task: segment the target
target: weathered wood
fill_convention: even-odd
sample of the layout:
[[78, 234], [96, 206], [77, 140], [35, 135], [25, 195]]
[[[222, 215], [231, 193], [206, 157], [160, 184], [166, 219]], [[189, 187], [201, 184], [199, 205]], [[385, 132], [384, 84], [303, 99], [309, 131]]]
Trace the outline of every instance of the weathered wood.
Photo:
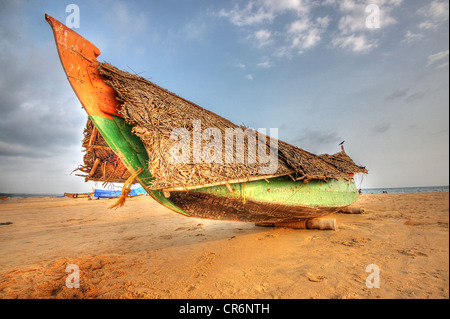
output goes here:
[[274, 223], [274, 226], [277, 227], [284, 227], [296, 229], [306, 229], [306, 224], [307, 220], [305, 219], [301, 220], [288, 222], [280, 222]]
[[335, 219], [315, 218], [311, 219], [306, 220], [306, 228], [309, 229], [332, 230], [337, 230], [337, 226], [336, 221]]
[[85, 148], [92, 149], [98, 149], [110, 151], [112, 152], [110, 147], [108, 146], [92, 145], [88, 146]]
[[93, 166], [90, 172], [87, 177], [89, 178], [89, 177], [93, 176], [97, 168], [100, 163], [101, 159], [100, 158], [96, 158]]
[[93, 146], [94, 144], [95, 139], [96, 141], [97, 136], [97, 132], [98, 132], [96, 127], [94, 126], [93, 125], [93, 129], [91, 133], [90, 139], [88, 145], [89, 146]]
[[293, 221], [285, 221], [270, 223], [255, 223], [255, 226], [266, 227], [280, 227], [298, 229], [308, 229], [331, 230], [337, 230], [337, 225], [335, 219], [320, 218], [311, 218], [309, 219], [305, 219]]
[[360, 207], [354, 207], [348, 206], [339, 210], [339, 213], [352, 214], [362, 214], [364, 213], [364, 209]]
[[173, 203], [185, 211], [192, 217], [211, 219], [249, 222], [260, 223], [272, 223], [284, 221], [296, 221], [302, 219], [321, 217], [329, 215], [337, 212], [338, 208], [334, 207], [309, 207], [298, 205], [288, 205], [276, 203], [263, 202], [247, 199], [244, 204], [243, 198], [239, 198], [223, 197], [208, 193], [192, 192], [172, 192], [170, 197]]

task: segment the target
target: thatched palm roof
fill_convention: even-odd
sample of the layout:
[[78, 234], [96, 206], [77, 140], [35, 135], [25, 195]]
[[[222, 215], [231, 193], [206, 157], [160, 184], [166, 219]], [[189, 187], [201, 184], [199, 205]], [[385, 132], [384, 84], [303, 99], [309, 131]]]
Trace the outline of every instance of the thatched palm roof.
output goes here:
[[[152, 189], [196, 188], [205, 185], [230, 183], [236, 181], [261, 179], [277, 176], [288, 175], [292, 178], [306, 182], [312, 179], [351, 178], [353, 173], [368, 173], [364, 167], [356, 165], [343, 150], [335, 155], [316, 155], [284, 142], [237, 125], [212, 112], [205, 109], [143, 78], [121, 70], [107, 63], [99, 63], [99, 70], [106, 78], [105, 83], [113, 87], [121, 104], [120, 112], [128, 123], [133, 127], [133, 131], [142, 141], [149, 155], [148, 169], [155, 178]], [[190, 153], [189, 160], [174, 162], [171, 152], [180, 140], [170, 136], [177, 129], [181, 129], [194, 138], [196, 132], [201, 124], [201, 132], [208, 128], [212, 128], [223, 137], [227, 136], [227, 131], [234, 130], [249, 133], [262, 147], [261, 151], [266, 151], [266, 155], [277, 152], [275, 158], [262, 160], [261, 152], [252, 153], [252, 137], [243, 139], [244, 146], [239, 150], [237, 146], [237, 138], [231, 137], [232, 152], [226, 149], [226, 140], [214, 149], [215, 160], [211, 161], [197, 152], [211, 146], [215, 140], [212, 136], [203, 136], [195, 147], [194, 142], [190, 141], [188, 146]], [[110, 154], [99, 154], [99, 149], [87, 148], [85, 159], [85, 172], [92, 168], [95, 161], [90, 153], [95, 152], [95, 157], [102, 156], [111, 160], [102, 160], [113, 175], [103, 172], [101, 177], [95, 169], [94, 174], [86, 179], [103, 178], [116, 179], [124, 179], [126, 175], [119, 164], [113, 165], [111, 161], [121, 162]], [[276, 161], [275, 169], [267, 169], [272, 160]], [[83, 147], [87, 139], [87, 134]]]

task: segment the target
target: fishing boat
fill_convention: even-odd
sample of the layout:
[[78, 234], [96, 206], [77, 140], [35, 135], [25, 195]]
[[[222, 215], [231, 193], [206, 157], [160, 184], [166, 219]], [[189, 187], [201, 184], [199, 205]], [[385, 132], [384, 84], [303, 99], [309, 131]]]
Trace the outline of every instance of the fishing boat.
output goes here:
[[[68, 81], [89, 117], [91, 134], [94, 140], [101, 136], [103, 144], [88, 143], [89, 157], [82, 168], [86, 180], [111, 181], [125, 181], [124, 190], [125, 196], [133, 183], [139, 183], [152, 198], [169, 209], [185, 216], [210, 219], [262, 223], [295, 222], [330, 215], [355, 202], [358, 196], [353, 174], [367, 173], [365, 167], [355, 164], [343, 149], [334, 155], [316, 155], [267, 135], [235, 124], [141, 77], [121, 70], [107, 63], [101, 63], [97, 59], [101, 52], [96, 46], [46, 13], [45, 18], [52, 28], [59, 56]], [[233, 153], [227, 152], [226, 145], [217, 146], [214, 133], [225, 137], [230, 130], [237, 135], [231, 135]], [[238, 134], [243, 132], [243, 147], [238, 151]], [[95, 157], [99, 150], [109, 152], [114, 156]], [[192, 136], [192, 142], [186, 143], [181, 141]]]
[[[95, 191], [93, 197], [100, 198], [118, 198], [122, 195], [120, 190], [111, 190], [99, 189], [95, 189]], [[128, 197], [132, 197], [139, 196], [146, 194], [146, 190], [142, 187], [138, 187], [140, 188], [131, 189], [130, 194], [129, 192]]]
[[74, 198], [86, 198], [91, 197], [94, 193], [95, 192], [85, 193], [69, 193], [65, 192], [64, 195], [65, 197]]

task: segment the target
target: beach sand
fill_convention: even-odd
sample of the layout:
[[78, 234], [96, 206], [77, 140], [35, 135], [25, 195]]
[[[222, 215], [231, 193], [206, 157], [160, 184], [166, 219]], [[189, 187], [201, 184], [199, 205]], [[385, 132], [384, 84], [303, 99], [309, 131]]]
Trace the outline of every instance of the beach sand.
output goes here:
[[[188, 218], [166, 209], [148, 196], [129, 198], [124, 207], [115, 210], [107, 209], [115, 201], [59, 198], [8, 199], [0, 202], [0, 223], [13, 222], [8, 225], [0, 225], [0, 298], [228, 298], [302, 299], [307, 298], [449, 298], [449, 193], [387, 194], [362, 194], [354, 205], [366, 209], [363, 215], [335, 214], [338, 226], [337, 231], [258, 227], [251, 223], [227, 222]], [[66, 288], [67, 265], [76, 265], [79, 269], [80, 288]], [[379, 287], [368, 288], [366, 283], [376, 284], [376, 269], [379, 270]]]

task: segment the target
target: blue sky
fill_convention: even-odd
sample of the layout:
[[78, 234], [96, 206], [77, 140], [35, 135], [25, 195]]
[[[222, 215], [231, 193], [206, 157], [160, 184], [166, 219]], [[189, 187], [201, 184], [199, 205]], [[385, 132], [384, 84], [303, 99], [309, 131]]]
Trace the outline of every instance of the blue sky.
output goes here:
[[[66, 79], [58, 58], [51, 30], [43, 15], [47, 13], [64, 23], [70, 14], [65, 7], [75, 3], [80, 9], [80, 27], [75, 30], [96, 45], [102, 52], [99, 58], [120, 68], [140, 75], [236, 123], [256, 128], [277, 128], [280, 139], [317, 154], [339, 152], [339, 144], [343, 139], [346, 152], [358, 163], [366, 166], [369, 171], [362, 184], [362, 188], [449, 185], [449, 2], [443, 0], [425, 1], [397, 0], [341, 1], [335, 0], [167, 1], [15, 1], [1, 0], [0, 5], [0, 107], [0, 192], [60, 193], [88, 191], [96, 185], [70, 173], [82, 162], [81, 142], [86, 115]], [[379, 28], [370, 28], [374, 11], [365, 11], [370, 3], [379, 9]]]

